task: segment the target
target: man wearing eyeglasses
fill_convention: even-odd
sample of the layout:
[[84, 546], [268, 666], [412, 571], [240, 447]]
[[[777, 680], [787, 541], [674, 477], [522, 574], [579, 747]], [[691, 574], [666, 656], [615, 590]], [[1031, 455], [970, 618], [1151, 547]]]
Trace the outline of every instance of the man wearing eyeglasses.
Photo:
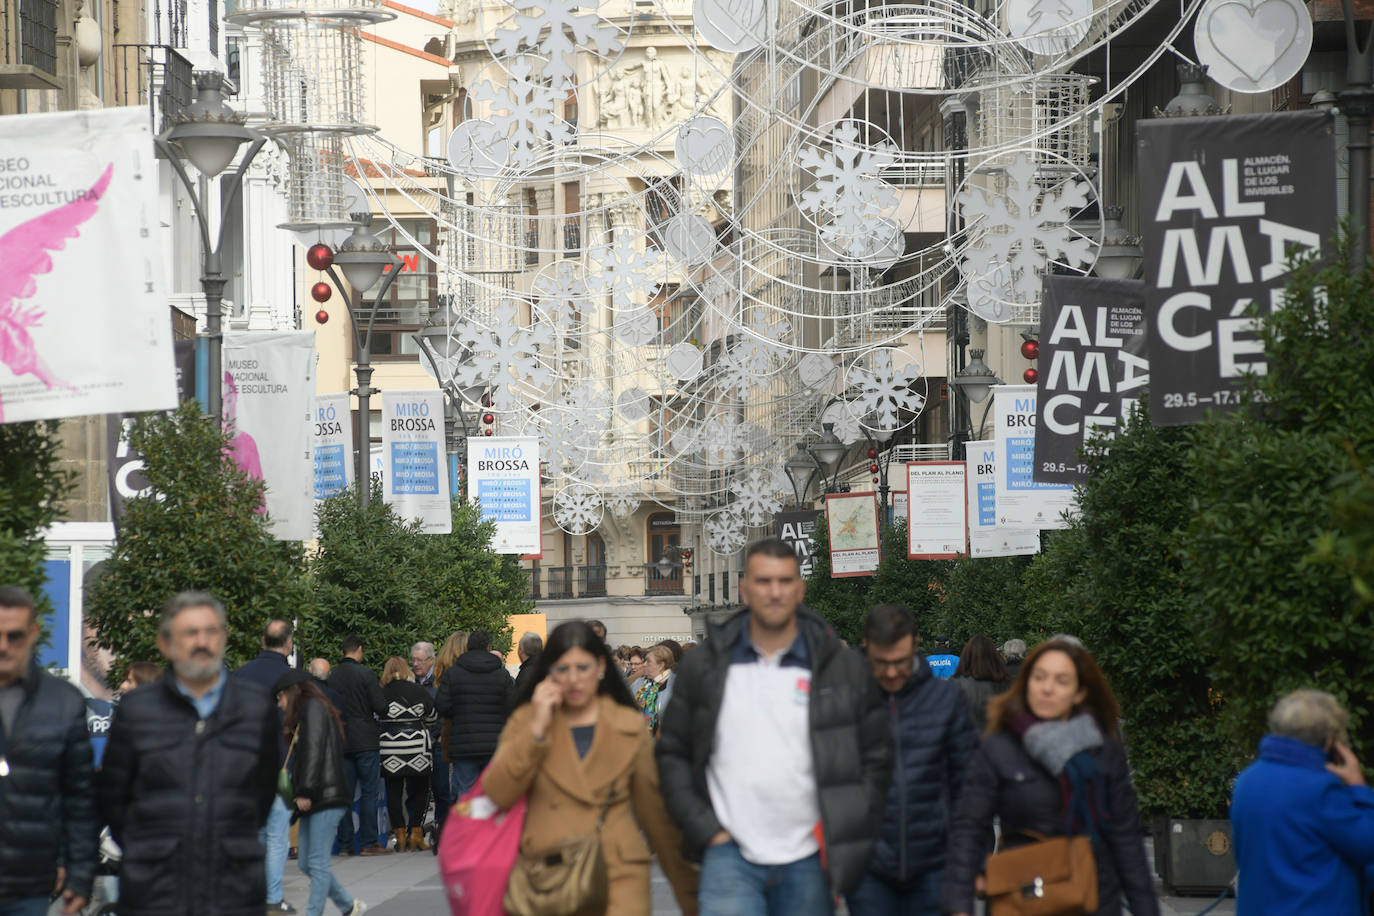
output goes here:
[[920, 637], [913, 614], [901, 605], [878, 605], [871, 610], [865, 624], [865, 649], [874, 677], [885, 696], [893, 748], [893, 773], [879, 838], [862, 883], [846, 897], [851, 916], [895, 916], [899, 914], [940, 914], [939, 896], [948, 826], [956, 809], [967, 766], [979, 742], [961, 690], [952, 682], [936, 677], [919, 651]]
[[12, 586], [0, 586], [0, 916], [44, 916], [54, 895], [61, 894], [64, 914], [74, 914], [86, 905], [91, 894], [97, 857], [98, 835], [92, 779], [92, 751], [86, 728], [84, 698], [75, 687], [41, 670], [33, 657], [39, 631], [34, 599], [26, 590]]
[[227, 626], [225, 608], [215, 597], [199, 592], [182, 592], [170, 599], [159, 621], [157, 642], [171, 669], [155, 684], [126, 695], [115, 712], [97, 784], [100, 811], [124, 853], [120, 871], [119, 910], [126, 914], [173, 913], [183, 916], [264, 913], [266, 893], [264, 849], [259, 837], [275, 798], [279, 760], [277, 710], [269, 692], [247, 678], [229, 678], [224, 666]]

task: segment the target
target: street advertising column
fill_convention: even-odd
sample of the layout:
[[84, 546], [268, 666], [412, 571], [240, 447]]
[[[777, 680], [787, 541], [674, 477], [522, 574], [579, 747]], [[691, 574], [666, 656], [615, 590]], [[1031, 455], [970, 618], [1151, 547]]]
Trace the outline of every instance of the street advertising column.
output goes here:
[[223, 408], [225, 425], [231, 436], [229, 450], [233, 459], [250, 478], [261, 479], [266, 485], [266, 506], [273, 535], [282, 540], [307, 540], [314, 536], [313, 464], [311, 415], [314, 403], [315, 337], [312, 331], [226, 333], [223, 342]]
[[533, 437], [469, 437], [468, 442], [468, 497], [477, 501], [483, 517], [493, 522], [496, 529], [492, 542], [492, 550], [537, 559], [541, 554], [541, 494], [539, 440]]
[[1146, 352], [1144, 283], [1136, 281], [1050, 275], [1044, 278], [1041, 317], [1042, 337], [1039, 361], [1041, 367], [1037, 387], [1038, 416], [1036, 425], [1033, 479], [1039, 483], [1080, 484], [1087, 475], [1078, 453], [1090, 435], [1109, 435], [1128, 420], [1130, 407], [1149, 384], [1149, 359]]
[[420, 520], [424, 534], [450, 534], [452, 522], [445, 449], [443, 394], [438, 388], [406, 391], [382, 391], [383, 492], [385, 501], [394, 507], [402, 518]]
[[1065, 512], [1074, 508], [1073, 486], [1035, 482], [1034, 474], [1037, 398], [1035, 385], [1002, 385], [993, 387], [996, 454], [995, 468], [997, 519], [1000, 526], [1040, 530], [1066, 527]]
[[351, 405], [349, 392], [316, 395], [313, 429], [314, 481], [315, 500], [322, 500], [341, 492], [353, 484], [355, 476], [353, 455]]
[[1265, 315], [1280, 305], [1288, 275], [1288, 251], [1318, 252], [1336, 229], [1334, 121], [1324, 110], [1147, 120], [1138, 123], [1138, 164], [1148, 332], [1153, 381], [1150, 387], [1151, 419], [1157, 426], [1197, 423], [1207, 409], [1234, 410], [1240, 405], [1246, 372], [1265, 373], [1267, 366], [1255, 319], [1246, 314], [1252, 303]]
[[146, 106], [74, 112], [10, 115], [0, 118], [0, 423], [85, 415], [168, 410], [176, 406], [172, 330], [162, 278], [158, 192], [158, 174]]
[[964, 462], [907, 462], [908, 559], [951, 559], [965, 555], [967, 538], [967, 511]]
[[792, 547], [797, 555], [803, 577], [810, 577], [813, 565], [813, 537], [821, 514], [820, 510], [801, 510], [774, 513], [777, 536]]
[[875, 573], [881, 560], [881, 552], [876, 495], [872, 492], [844, 494], [827, 494], [826, 509], [832, 578], [863, 576]]
[[969, 514], [969, 556], [979, 558], [1036, 554], [1040, 549], [1040, 531], [1029, 528], [1012, 528], [999, 525], [996, 498], [996, 443], [991, 440], [965, 442], [966, 460], [967, 502]]

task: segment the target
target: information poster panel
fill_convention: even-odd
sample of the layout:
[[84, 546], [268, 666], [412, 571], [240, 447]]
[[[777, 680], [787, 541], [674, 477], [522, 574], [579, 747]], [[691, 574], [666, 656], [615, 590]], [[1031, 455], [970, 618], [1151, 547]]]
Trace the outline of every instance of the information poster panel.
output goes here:
[[996, 454], [995, 471], [998, 526], [1040, 530], [1066, 527], [1064, 513], [1074, 507], [1074, 493], [1071, 485], [1041, 483], [1034, 481], [1035, 439], [1037, 408], [1036, 386], [1031, 385], [1003, 385], [993, 387]]
[[426, 534], [446, 534], [452, 531], [451, 511], [444, 437], [443, 393], [436, 389], [404, 391], [383, 391], [382, 396], [383, 448], [383, 495], [403, 519], [419, 519]]
[[827, 527], [829, 539], [832, 578], [872, 575], [877, 569], [881, 558], [881, 552], [876, 495], [872, 492], [844, 494], [827, 494], [826, 499]]
[[1039, 530], [1004, 527], [998, 524], [996, 496], [996, 443], [990, 440], [966, 442], [966, 471], [969, 536], [969, 556], [977, 558], [1036, 554], [1040, 548]]
[[541, 556], [540, 469], [538, 438], [530, 437], [469, 437], [468, 442], [468, 490], [470, 498], [477, 502], [483, 517], [493, 522], [496, 528], [492, 546], [497, 552], [533, 557]]
[[908, 532], [908, 558], [913, 559], [951, 559], [965, 554], [967, 533], [967, 515], [964, 462], [911, 462], [906, 464], [907, 476]]
[[346, 392], [316, 396], [314, 424], [314, 481], [315, 499], [322, 500], [339, 493], [353, 484], [355, 476], [354, 470], [350, 395]]
[[775, 513], [775, 523], [777, 536], [791, 546], [798, 556], [802, 577], [810, 577], [813, 566], [813, 536], [821, 514], [820, 510], [800, 510]]

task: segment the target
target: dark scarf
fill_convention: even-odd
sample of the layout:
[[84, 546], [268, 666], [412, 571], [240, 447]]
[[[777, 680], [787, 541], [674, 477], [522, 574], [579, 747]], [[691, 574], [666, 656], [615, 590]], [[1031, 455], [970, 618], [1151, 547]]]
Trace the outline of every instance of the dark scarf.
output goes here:
[[1098, 825], [1104, 822], [1106, 814], [1104, 779], [1093, 751], [1104, 744], [1103, 736], [1094, 718], [1083, 712], [1065, 721], [1039, 719], [1027, 711], [1011, 716], [1007, 727], [1020, 741], [1027, 754], [1059, 780], [1066, 819], [1067, 834], [1074, 835], [1086, 831], [1096, 837]]

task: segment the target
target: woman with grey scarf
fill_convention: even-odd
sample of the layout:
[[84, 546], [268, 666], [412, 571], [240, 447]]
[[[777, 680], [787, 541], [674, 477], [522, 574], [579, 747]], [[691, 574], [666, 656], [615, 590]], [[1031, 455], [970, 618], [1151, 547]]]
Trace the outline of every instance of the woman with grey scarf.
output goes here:
[[1097, 916], [1119, 916], [1124, 895], [1134, 916], [1158, 916], [1159, 908], [1144, 847], [1136, 794], [1131, 783], [1124, 751], [1116, 737], [1119, 714], [1115, 698], [1094, 658], [1080, 645], [1054, 638], [1029, 653], [1011, 689], [988, 703], [988, 735], [970, 765], [957, 813], [952, 824], [942, 894], [942, 912], [964, 916], [974, 913], [974, 893], [981, 891], [987, 839], [992, 833], [994, 818], [1000, 818], [1002, 850], [1033, 841], [1023, 833], [1029, 830], [1047, 836], [1091, 835], [1099, 886]]

